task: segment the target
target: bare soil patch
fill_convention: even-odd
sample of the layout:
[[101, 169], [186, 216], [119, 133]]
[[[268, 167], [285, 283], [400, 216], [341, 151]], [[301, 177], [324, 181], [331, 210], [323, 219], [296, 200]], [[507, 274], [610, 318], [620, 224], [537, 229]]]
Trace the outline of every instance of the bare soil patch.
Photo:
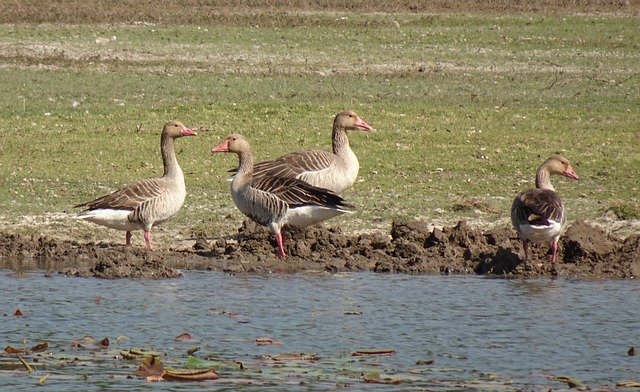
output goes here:
[[342, 23], [326, 16], [332, 13], [379, 13], [383, 14], [398, 13], [440, 14], [455, 13], [482, 14], [559, 14], [566, 15], [599, 14], [638, 15], [640, 8], [638, 2], [627, 0], [578, 0], [567, 2], [552, 0], [518, 1], [508, 0], [496, 0], [488, 2], [483, 0], [418, 0], [383, 2], [371, 0], [361, 0], [345, 2], [335, 0], [319, 2], [270, 0], [205, 1], [197, 0], [122, 0], [118, 1], [72, 0], [45, 2], [38, 0], [5, 0], [0, 3], [0, 23], [58, 23], [75, 24], [98, 23], [104, 24], [123, 23], [192, 24], [210, 25], [221, 24], [229, 25], [270, 26], [276, 27]]
[[623, 239], [611, 235], [603, 228], [581, 221], [575, 222], [561, 238], [558, 261], [554, 267], [549, 261], [547, 244], [531, 245], [532, 254], [529, 261], [522, 260], [522, 247], [513, 230], [507, 226], [483, 230], [461, 221], [454, 226], [437, 229], [422, 221], [394, 221], [389, 234], [377, 233], [349, 235], [336, 228], [315, 227], [287, 232], [286, 242], [289, 259], [285, 262], [275, 257], [275, 242], [269, 230], [246, 220], [236, 235], [228, 238], [207, 239], [198, 238], [192, 247], [180, 250], [168, 249], [149, 251], [141, 247], [57, 239], [49, 235], [31, 236], [12, 234], [0, 234], [0, 267], [18, 270], [35, 268], [71, 276], [110, 278], [164, 278], [179, 277], [184, 269], [220, 270], [230, 273], [302, 272], [315, 271], [370, 271], [384, 273], [430, 274], [472, 274], [505, 277], [526, 277], [543, 275], [573, 277], [633, 278], [640, 275], [640, 234], [633, 234]]

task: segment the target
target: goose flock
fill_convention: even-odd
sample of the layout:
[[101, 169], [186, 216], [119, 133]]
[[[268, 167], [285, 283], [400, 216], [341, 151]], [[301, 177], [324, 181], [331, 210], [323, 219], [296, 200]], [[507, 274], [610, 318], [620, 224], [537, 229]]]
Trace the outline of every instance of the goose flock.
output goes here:
[[[335, 116], [332, 133], [332, 152], [317, 150], [294, 152], [270, 161], [255, 163], [249, 141], [241, 134], [232, 134], [210, 151], [214, 153], [222, 152], [237, 154], [239, 163], [231, 182], [231, 199], [241, 212], [254, 221], [269, 228], [275, 237], [277, 245], [276, 256], [286, 261], [284, 228], [303, 228], [355, 210], [355, 206], [346, 202], [340, 195], [354, 184], [359, 171], [359, 161], [349, 145], [348, 131], [372, 132], [373, 128], [352, 111], [342, 111]], [[177, 213], [185, 200], [186, 192], [184, 176], [175, 156], [174, 140], [184, 136], [197, 136], [196, 132], [176, 121], [165, 123], [161, 136], [161, 151], [164, 168], [163, 177], [139, 180], [108, 195], [73, 207], [86, 208], [76, 217], [110, 228], [125, 231], [125, 244], [130, 246], [132, 230], [143, 230], [146, 248], [152, 250], [150, 228], [167, 220]], [[556, 263], [557, 243], [566, 225], [566, 215], [564, 205], [551, 183], [550, 175], [561, 175], [575, 180], [579, 179], [566, 158], [555, 154], [545, 161], [537, 171], [534, 188], [523, 191], [514, 199], [511, 209], [512, 224], [522, 242], [526, 260], [529, 256], [528, 249], [529, 243], [550, 241], [551, 263]]]

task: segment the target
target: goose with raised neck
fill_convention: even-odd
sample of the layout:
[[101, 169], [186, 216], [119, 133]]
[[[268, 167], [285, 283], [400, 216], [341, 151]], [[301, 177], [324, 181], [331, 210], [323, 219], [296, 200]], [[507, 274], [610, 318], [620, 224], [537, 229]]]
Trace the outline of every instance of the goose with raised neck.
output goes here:
[[320, 150], [310, 150], [291, 153], [270, 161], [265, 161], [257, 163], [254, 168], [254, 177], [275, 176], [300, 179], [314, 186], [328, 189], [338, 194], [342, 193], [353, 185], [359, 173], [359, 161], [349, 144], [348, 132], [354, 130], [371, 132], [373, 128], [352, 111], [344, 111], [335, 115], [332, 132], [332, 152]]
[[268, 175], [254, 177], [254, 158], [248, 141], [243, 135], [233, 134], [211, 150], [213, 153], [220, 152], [237, 153], [239, 161], [238, 168], [231, 182], [231, 196], [236, 206], [241, 212], [254, 221], [269, 228], [275, 236], [278, 248], [276, 253], [279, 258], [286, 260], [288, 256], [285, 251], [283, 230], [288, 227], [303, 228], [346, 213], [351, 213], [354, 207], [332, 191], [311, 185], [299, 179]]
[[528, 248], [529, 242], [536, 242], [551, 241], [550, 251], [552, 264], [556, 263], [557, 244], [566, 224], [566, 212], [562, 199], [555, 190], [551, 182], [551, 175], [561, 175], [578, 181], [579, 178], [566, 158], [559, 155], [554, 155], [545, 161], [536, 172], [535, 183], [536, 187], [523, 191], [517, 195], [512, 204], [511, 211], [511, 218], [513, 226], [522, 241], [525, 255], [525, 260], [528, 259]]
[[186, 190], [183, 172], [179, 165], [175, 154], [174, 143], [175, 139], [185, 136], [197, 136], [196, 132], [186, 127], [181, 122], [171, 121], [164, 125], [161, 137], [161, 152], [163, 163], [163, 176], [158, 178], [143, 179], [130, 184], [110, 194], [85, 203], [78, 204], [73, 208], [87, 208], [76, 217], [110, 228], [125, 231], [125, 245], [131, 245], [131, 231], [141, 229], [144, 233], [145, 244], [147, 249], [152, 250], [150, 229], [154, 226], [166, 221], [178, 212], [186, 198]]

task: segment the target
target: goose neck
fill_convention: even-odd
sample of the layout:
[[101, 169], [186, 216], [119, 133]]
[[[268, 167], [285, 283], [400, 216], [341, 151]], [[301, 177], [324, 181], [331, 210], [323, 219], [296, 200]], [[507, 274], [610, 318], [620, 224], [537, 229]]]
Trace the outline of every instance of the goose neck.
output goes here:
[[550, 179], [551, 176], [548, 168], [543, 166], [537, 171], [536, 178], [536, 188], [545, 189], [555, 191]]

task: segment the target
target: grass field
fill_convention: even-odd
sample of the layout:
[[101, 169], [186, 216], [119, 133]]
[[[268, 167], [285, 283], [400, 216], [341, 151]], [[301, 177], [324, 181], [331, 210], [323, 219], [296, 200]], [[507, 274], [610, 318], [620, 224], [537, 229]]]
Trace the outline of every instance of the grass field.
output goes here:
[[[603, 13], [592, 13], [595, 2], [578, 2], [554, 9], [506, 8], [493, 1], [494, 10], [459, 12], [428, 13], [404, 3], [395, 10], [366, 9], [366, 13], [329, 6], [291, 9], [292, 4], [275, 2], [259, 9], [222, 3], [208, 19], [190, 8], [176, 20], [166, 9], [163, 14], [116, 11], [131, 4], [120, 0], [109, 15], [98, 1], [93, 14], [73, 1], [57, 1], [58, 11], [46, 7], [36, 10], [33, 2], [6, 2], [0, 26], [0, 133], [0, 214], [5, 225], [12, 226], [27, 216], [36, 217], [59, 212], [72, 212], [71, 206], [109, 192], [133, 180], [160, 175], [159, 134], [164, 121], [175, 118], [198, 130], [200, 136], [177, 141], [178, 158], [187, 177], [188, 197], [182, 210], [168, 225], [186, 235], [230, 235], [243, 219], [228, 195], [227, 170], [237, 165], [235, 155], [213, 155], [208, 151], [231, 132], [248, 136], [260, 161], [299, 149], [329, 149], [332, 118], [339, 110], [352, 109], [376, 129], [372, 134], [352, 133], [349, 141], [361, 161], [360, 181], [344, 196], [359, 207], [356, 215], [334, 221], [350, 230], [387, 229], [393, 217], [417, 218], [436, 223], [450, 223], [462, 218], [503, 223], [515, 193], [531, 185], [537, 166], [551, 154], [561, 153], [569, 159], [582, 180], [575, 182], [559, 178], [554, 181], [570, 211], [570, 219], [598, 217], [611, 210], [622, 219], [640, 218], [640, 34], [637, 5], [608, 3]], [[105, 24], [93, 19], [102, 12]], [[431, 6], [456, 3], [436, 2]]]

